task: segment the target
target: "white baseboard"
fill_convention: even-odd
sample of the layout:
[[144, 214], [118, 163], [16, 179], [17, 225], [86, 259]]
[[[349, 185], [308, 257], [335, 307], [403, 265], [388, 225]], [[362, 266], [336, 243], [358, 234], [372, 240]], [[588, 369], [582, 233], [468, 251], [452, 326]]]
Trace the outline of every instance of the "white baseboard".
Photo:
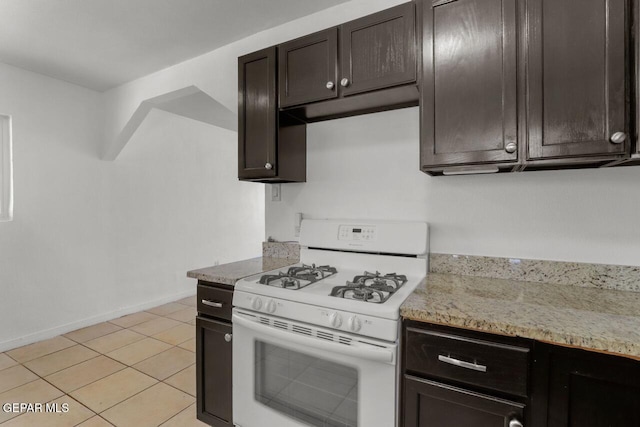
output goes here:
[[186, 291], [127, 307], [104, 313], [78, 321], [58, 326], [45, 330], [30, 334], [26, 336], [6, 341], [0, 342], [0, 352], [6, 351], [43, 340], [51, 338], [82, 328], [130, 314], [148, 309], [184, 298], [195, 295], [195, 286], [193, 291]]

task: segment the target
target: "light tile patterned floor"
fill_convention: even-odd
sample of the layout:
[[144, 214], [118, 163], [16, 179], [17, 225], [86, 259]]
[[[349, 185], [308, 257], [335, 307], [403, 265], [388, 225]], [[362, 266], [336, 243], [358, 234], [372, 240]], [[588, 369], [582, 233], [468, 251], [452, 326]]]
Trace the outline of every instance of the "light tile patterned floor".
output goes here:
[[[0, 426], [102, 427], [106, 426], [127, 427], [177, 426], [181, 427], [206, 426], [195, 417], [195, 332], [196, 300], [194, 296], [75, 331], [0, 354]], [[2, 405], [8, 402], [38, 403], [68, 404], [69, 412], [51, 413], [14, 413], [2, 411]]]

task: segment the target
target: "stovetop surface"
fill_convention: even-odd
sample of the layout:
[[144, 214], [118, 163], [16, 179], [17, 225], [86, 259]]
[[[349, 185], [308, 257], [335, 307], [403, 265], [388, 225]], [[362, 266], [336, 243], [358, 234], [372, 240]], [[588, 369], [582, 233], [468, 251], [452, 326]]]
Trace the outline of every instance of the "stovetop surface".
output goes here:
[[[235, 289], [283, 301], [294, 301], [334, 309], [392, 319], [399, 318], [399, 307], [426, 275], [427, 267], [427, 259], [370, 254], [349, 253], [306, 249], [301, 254], [302, 262], [292, 266], [248, 277], [237, 282]], [[314, 280], [299, 279], [299, 284], [284, 287], [273, 282], [268, 283], [262, 276], [276, 278], [282, 274], [287, 274], [290, 270], [313, 264], [317, 266], [331, 266], [335, 271], [325, 277]], [[366, 275], [365, 271], [381, 277], [394, 273], [394, 281], [385, 281], [385, 286], [380, 282], [378, 288], [368, 286], [371, 290], [363, 290], [352, 283]], [[365, 277], [367, 284], [371, 285], [374, 279]], [[384, 287], [397, 287], [394, 293]]]

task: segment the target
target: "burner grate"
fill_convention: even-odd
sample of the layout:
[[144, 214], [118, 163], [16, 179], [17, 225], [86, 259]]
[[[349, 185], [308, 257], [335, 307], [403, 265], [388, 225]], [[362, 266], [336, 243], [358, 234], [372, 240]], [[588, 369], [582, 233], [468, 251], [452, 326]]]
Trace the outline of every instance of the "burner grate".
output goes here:
[[258, 282], [265, 285], [290, 289], [297, 290], [337, 273], [337, 268], [326, 265], [320, 266], [304, 264], [301, 266], [290, 267], [286, 272], [279, 272], [275, 274], [262, 275]]
[[345, 286], [337, 286], [332, 289], [330, 296], [376, 303], [384, 303], [403, 285], [407, 282], [406, 276], [393, 273], [382, 275], [380, 272], [372, 273], [365, 271], [362, 275], [358, 275], [354, 277], [353, 281], [347, 281]]

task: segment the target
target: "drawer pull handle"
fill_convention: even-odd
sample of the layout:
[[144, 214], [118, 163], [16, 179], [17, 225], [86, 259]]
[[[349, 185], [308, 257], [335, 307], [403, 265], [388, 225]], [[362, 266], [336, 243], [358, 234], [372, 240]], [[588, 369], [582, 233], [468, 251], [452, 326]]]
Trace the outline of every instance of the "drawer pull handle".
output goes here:
[[439, 355], [438, 358], [439, 361], [460, 367], [477, 371], [482, 372], [488, 371], [486, 366], [468, 362], [463, 361], [443, 355]]
[[224, 303], [210, 301], [208, 300], [202, 299], [201, 301], [204, 305], [216, 308], [222, 308], [223, 304]]

